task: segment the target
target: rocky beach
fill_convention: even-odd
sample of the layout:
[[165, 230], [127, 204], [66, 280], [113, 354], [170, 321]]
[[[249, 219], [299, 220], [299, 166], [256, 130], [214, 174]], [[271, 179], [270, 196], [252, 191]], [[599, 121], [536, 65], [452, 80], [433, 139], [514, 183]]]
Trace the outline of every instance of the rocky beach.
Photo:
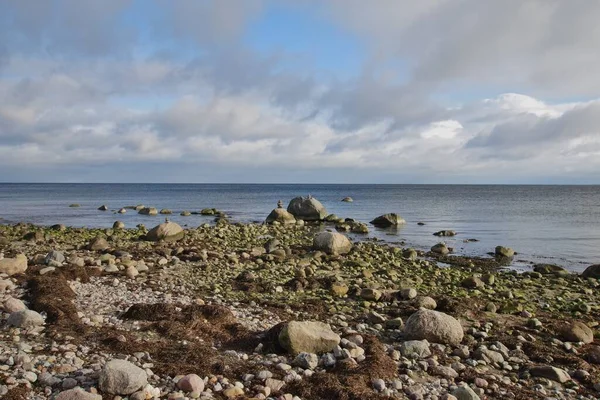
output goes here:
[[[275, 399], [280, 400], [357, 399], [595, 399], [600, 397], [600, 333], [600, 265], [592, 265], [579, 275], [555, 265], [539, 264], [525, 274], [503, 268], [516, 252], [500, 244], [490, 249], [491, 257], [463, 257], [442, 241], [455, 233], [449, 230], [431, 232], [433, 244], [429, 252], [396, 246], [367, 236], [371, 227], [391, 227], [407, 223], [397, 214], [374, 215], [370, 225], [329, 214], [317, 199], [309, 197], [292, 199], [287, 207], [275, 208], [262, 223], [231, 223], [225, 214], [214, 208], [172, 211], [148, 207], [99, 207], [98, 212], [115, 212], [113, 229], [75, 228], [61, 225], [39, 226], [24, 223], [0, 226], [0, 396], [5, 399], [107, 400], [112, 399]], [[215, 223], [185, 228], [163, 219], [171, 213], [211, 215]], [[120, 212], [144, 214], [147, 224], [129, 227], [117, 220]], [[346, 233], [365, 238], [350, 241]]]

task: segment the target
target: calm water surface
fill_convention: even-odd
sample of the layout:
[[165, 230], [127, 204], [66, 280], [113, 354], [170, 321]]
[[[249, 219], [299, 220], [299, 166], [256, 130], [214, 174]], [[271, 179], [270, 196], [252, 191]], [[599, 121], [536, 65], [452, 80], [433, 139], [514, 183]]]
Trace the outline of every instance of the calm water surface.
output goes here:
[[[61, 223], [69, 226], [108, 227], [117, 219], [132, 227], [139, 223], [150, 226], [161, 221], [161, 217], [142, 216], [130, 210], [122, 216], [96, 210], [104, 203], [113, 211], [123, 206], [141, 204], [174, 210], [170, 220], [190, 226], [213, 221], [210, 217], [197, 216], [181, 217], [177, 214], [182, 210], [197, 211], [206, 207], [214, 207], [226, 211], [236, 222], [262, 221], [281, 199], [286, 203], [295, 196], [311, 194], [322, 202], [330, 213], [366, 222], [383, 213], [396, 212], [408, 222], [401, 228], [393, 231], [372, 229], [370, 235], [394, 243], [402, 241], [417, 248], [427, 249], [440, 240], [431, 234], [443, 228], [458, 231], [456, 238], [443, 238], [458, 254], [480, 256], [492, 251], [496, 245], [510, 246], [520, 253], [513, 265], [524, 269], [532, 262], [545, 262], [558, 264], [579, 272], [592, 263], [600, 263], [600, 186], [438, 185], [357, 185], [199, 184], [0, 184], [0, 223], [29, 222], [42, 225]], [[342, 203], [341, 199], [347, 196], [353, 197], [354, 203]], [[462, 243], [467, 238], [479, 239], [477, 243]], [[81, 203], [81, 208], [68, 208], [71, 203]], [[418, 226], [416, 222], [425, 222], [426, 226]]]

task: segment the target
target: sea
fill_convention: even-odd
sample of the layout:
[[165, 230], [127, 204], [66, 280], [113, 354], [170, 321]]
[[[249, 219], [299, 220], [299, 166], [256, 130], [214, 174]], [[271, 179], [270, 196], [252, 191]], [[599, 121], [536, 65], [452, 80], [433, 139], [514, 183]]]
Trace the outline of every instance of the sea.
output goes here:
[[[130, 228], [142, 223], [149, 227], [160, 223], [164, 216], [143, 216], [130, 209], [126, 214], [115, 214], [120, 207], [142, 204], [160, 209], [167, 208], [173, 211], [169, 219], [187, 227], [193, 227], [213, 222], [213, 218], [199, 215], [179, 216], [180, 211], [198, 211], [204, 208], [216, 208], [226, 212], [233, 222], [262, 222], [280, 199], [286, 204], [294, 197], [311, 195], [321, 201], [330, 213], [367, 223], [383, 213], [398, 213], [407, 223], [395, 229], [378, 229], [372, 226], [368, 235], [352, 235], [356, 241], [375, 238], [393, 244], [425, 250], [443, 240], [459, 255], [486, 257], [499, 245], [511, 247], [518, 253], [510, 267], [520, 270], [528, 270], [536, 263], [551, 263], [578, 272], [590, 265], [600, 263], [600, 186], [504, 185], [369, 185], [333, 184], [57, 184], [0, 183], [0, 225], [26, 222], [42, 225], [64, 224], [68, 226], [109, 228], [117, 220], [121, 220]], [[458, 234], [454, 237], [438, 238], [432, 234], [441, 230], [454, 230]], [[111, 211], [98, 211], [100, 205], [107, 205]], [[347, 196], [354, 198], [352, 203], [340, 201]], [[80, 208], [69, 208], [72, 203], [80, 203]], [[475, 238], [477, 242], [465, 242]]]

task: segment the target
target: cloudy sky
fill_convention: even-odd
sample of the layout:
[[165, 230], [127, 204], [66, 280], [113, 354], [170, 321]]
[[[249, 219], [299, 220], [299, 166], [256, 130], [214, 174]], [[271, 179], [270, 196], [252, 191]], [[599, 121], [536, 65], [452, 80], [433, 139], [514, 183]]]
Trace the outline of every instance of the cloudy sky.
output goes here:
[[0, 181], [47, 182], [209, 182], [428, 183], [600, 183], [600, 0], [379, 0], [371, 2], [355, 0], [0, 0]]

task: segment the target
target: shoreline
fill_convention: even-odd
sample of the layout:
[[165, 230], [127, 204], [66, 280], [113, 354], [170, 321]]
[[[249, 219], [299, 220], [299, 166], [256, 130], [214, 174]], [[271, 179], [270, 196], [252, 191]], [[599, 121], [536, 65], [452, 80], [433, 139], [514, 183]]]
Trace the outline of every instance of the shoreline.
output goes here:
[[[459, 264], [440, 268], [427, 254], [374, 241], [355, 242], [347, 255], [328, 254], [313, 249], [313, 239], [321, 228], [309, 225], [283, 225], [231, 224], [222, 218], [214, 225], [185, 230], [183, 237], [173, 242], [154, 242], [139, 239], [148, 232], [144, 229], [41, 228], [30, 225], [0, 226], [0, 250], [8, 260], [23, 252], [27, 259], [27, 269], [1, 281], [11, 289], [0, 293], [5, 310], [2, 316], [0, 367], [0, 390], [6, 399], [21, 392], [46, 398], [79, 386], [91, 395], [99, 391], [106, 399], [115, 397], [101, 390], [100, 380], [110, 360], [125, 358], [145, 372], [146, 385], [142, 385], [128, 398], [178, 398], [225, 399], [236, 393], [242, 398], [302, 399], [427, 398], [452, 399], [452, 393], [487, 398], [596, 398], [600, 392], [600, 343], [594, 339], [600, 317], [600, 281], [575, 274], [503, 271], [485, 260], [462, 259]], [[341, 339], [332, 349], [302, 359], [280, 347], [281, 322], [290, 321], [325, 321]], [[441, 343], [408, 334], [409, 319], [422, 307], [433, 309], [461, 322], [461, 342]], [[10, 315], [5, 308], [9, 299], [19, 299], [46, 318], [42, 324], [21, 328], [5, 326]], [[202, 392], [182, 390], [181, 376], [196, 373], [202, 382]]]

